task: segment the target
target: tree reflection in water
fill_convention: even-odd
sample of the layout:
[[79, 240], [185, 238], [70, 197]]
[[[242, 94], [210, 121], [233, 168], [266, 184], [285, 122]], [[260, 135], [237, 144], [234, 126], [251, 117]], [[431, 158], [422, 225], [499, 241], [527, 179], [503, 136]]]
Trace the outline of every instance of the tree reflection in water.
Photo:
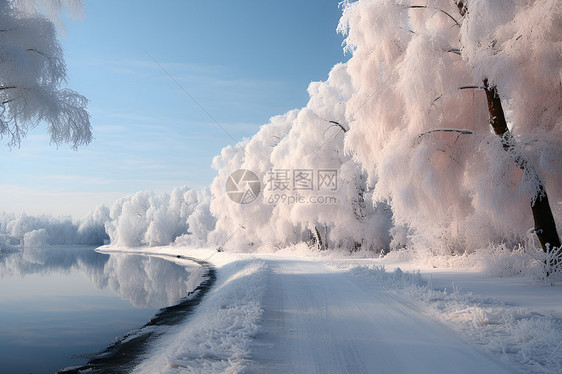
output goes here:
[[[30, 369], [41, 367], [40, 371], [53, 366], [53, 371], [71, 364], [85, 365], [68, 372], [80, 372], [85, 369], [91, 372], [124, 372], [146, 349], [151, 341], [185, 318], [199, 302], [215, 279], [214, 271], [207, 263], [197, 263], [186, 258], [176, 259], [180, 264], [166, 260], [164, 256], [118, 253], [107, 254], [95, 252], [93, 247], [58, 246], [36, 247], [29, 246], [18, 250], [0, 251], [0, 272], [2, 314], [14, 320], [0, 329], [0, 346], [5, 348], [2, 358], [3, 366], [22, 372], [36, 371]], [[115, 304], [108, 300], [108, 290], [128, 303], [120, 302], [123, 306]], [[28, 340], [27, 335], [32, 331], [38, 339]], [[79, 356], [70, 356], [100, 350], [103, 352]], [[135, 312], [136, 307], [144, 309], [142, 313]], [[54, 317], [60, 325], [51, 325]], [[128, 310], [124, 308], [124, 304], [133, 304]], [[127, 331], [125, 335], [117, 339], [113, 338]], [[71, 337], [79, 336], [80, 343]], [[159, 308], [156, 314], [149, 315]]]

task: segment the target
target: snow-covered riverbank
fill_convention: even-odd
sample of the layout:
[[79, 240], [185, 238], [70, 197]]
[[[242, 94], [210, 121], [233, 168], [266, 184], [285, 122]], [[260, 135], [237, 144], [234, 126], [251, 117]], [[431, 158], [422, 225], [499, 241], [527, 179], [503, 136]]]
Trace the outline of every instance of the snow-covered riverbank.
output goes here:
[[[185, 260], [173, 256], [189, 256], [210, 262], [216, 267], [217, 279], [215, 285], [189, 318], [153, 343], [142, 362], [134, 370], [139, 373], [223, 372], [228, 373], [255, 372], [320, 372], [355, 373], [379, 371], [384, 372], [477, 372], [486, 373], [513, 372], [556, 373], [562, 368], [562, 326], [562, 301], [560, 285], [520, 278], [490, 278], [472, 270], [424, 268], [410, 261], [393, 261], [386, 259], [356, 259], [340, 256], [324, 256], [287, 250], [273, 254], [224, 253], [211, 249], [193, 249], [178, 247], [159, 247], [133, 250], [139, 252], [168, 254], [167, 259], [180, 262]], [[122, 250], [115, 247], [103, 247], [102, 250]]]

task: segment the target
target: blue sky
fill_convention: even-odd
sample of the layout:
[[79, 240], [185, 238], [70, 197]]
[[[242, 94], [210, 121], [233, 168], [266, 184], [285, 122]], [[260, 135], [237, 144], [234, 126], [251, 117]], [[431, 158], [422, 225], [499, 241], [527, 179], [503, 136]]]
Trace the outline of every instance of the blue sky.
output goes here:
[[[308, 98], [306, 88], [311, 81], [325, 80], [331, 67], [344, 59], [341, 44], [343, 37], [335, 32], [341, 11], [337, 0], [277, 1], [240, 0], [200, 1], [126, 1], [87, 0], [84, 20], [66, 22], [66, 35], [61, 37], [68, 68], [68, 86], [90, 99], [89, 109], [95, 138], [91, 144], [74, 151], [65, 146], [50, 145], [45, 127], [39, 127], [29, 133], [19, 149], [10, 150], [3, 144], [0, 171], [4, 177], [0, 185], [0, 205], [2, 211], [33, 214], [71, 214], [78, 218], [100, 203], [110, 205], [115, 198], [142, 190], [167, 191], [183, 185], [200, 188], [210, 184], [216, 172], [210, 166], [213, 157], [225, 146], [252, 134], [272, 116], [306, 105]], [[230, 134], [225, 133], [203, 110], [189, 98], [152, 58], [162, 65]]]

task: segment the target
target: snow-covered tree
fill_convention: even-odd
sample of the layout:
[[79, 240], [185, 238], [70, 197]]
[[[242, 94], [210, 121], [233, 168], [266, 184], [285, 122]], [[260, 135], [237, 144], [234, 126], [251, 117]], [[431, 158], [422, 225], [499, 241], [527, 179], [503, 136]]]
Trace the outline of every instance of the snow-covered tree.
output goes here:
[[[389, 246], [390, 211], [384, 209], [384, 204], [373, 204], [371, 191], [360, 164], [353, 159], [352, 155], [344, 152], [344, 138], [347, 131], [346, 102], [354, 94], [346, 64], [337, 64], [331, 71], [327, 80], [323, 82], [311, 82], [308, 90], [310, 99], [306, 107], [273, 118], [252, 137], [234, 146], [225, 147], [212, 164], [220, 171], [211, 188], [215, 198], [211, 203], [211, 211], [217, 218], [217, 226], [210, 236], [211, 242], [229, 249], [242, 250], [253, 250], [260, 247], [279, 248], [303, 242], [319, 250], [340, 249], [351, 251], [360, 249], [383, 253]], [[224, 189], [230, 174], [240, 169], [253, 171], [261, 180], [262, 191], [251, 204], [238, 204], [230, 200]], [[327, 185], [324, 178], [331, 178], [332, 184]]]
[[82, 244], [92, 244], [103, 245], [109, 238], [105, 230], [105, 225], [110, 219], [109, 209], [104, 205], [100, 205], [86, 215], [81, 221], [78, 227], [77, 233], [78, 237], [78, 242]]
[[214, 228], [215, 218], [210, 215], [208, 206], [210, 193], [205, 190], [197, 192], [185, 187], [174, 189], [171, 194], [165, 193], [158, 194], [150, 191], [142, 191], [135, 194], [118, 199], [113, 205], [105, 222], [105, 229], [110, 238], [112, 244], [131, 247], [141, 246], [145, 245], [150, 246], [169, 245], [181, 237], [179, 244], [200, 245], [204, 244], [208, 232]]
[[[509, 129], [497, 85], [506, 81], [511, 85], [508, 89], [517, 91], [506, 94], [513, 97], [513, 106], [522, 105], [526, 110], [514, 110], [523, 118], [519, 118], [520, 124], [516, 130], [539, 127], [547, 128], [560, 127], [560, 119], [562, 103], [561, 55], [562, 49], [561, 24], [562, 12], [558, 1], [541, 1], [531, 4], [524, 2], [502, 4], [502, 8], [487, 3], [457, 0], [457, 5], [462, 16], [466, 16], [462, 31], [461, 44], [466, 45], [462, 54], [465, 59], [474, 63], [476, 76], [482, 79], [487, 101], [491, 126], [495, 134], [501, 138], [502, 147], [511, 157], [513, 161], [522, 171], [526, 184], [527, 196], [530, 201], [534, 220], [534, 230], [544, 251], [557, 250], [562, 248], [547, 194], [545, 185], [531, 160], [520, 150], [521, 145]], [[514, 78], [496, 70], [514, 68], [514, 61], [517, 61], [518, 73], [522, 78]], [[499, 12], [507, 13], [507, 17], [497, 22]], [[487, 43], [488, 48], [482, 48], [483, 43]], [[489, 82], [489, 76], [493, 76], [493, 81]], [[545, 96], [538, 100], [538, 94]], [[554, 258], [554, 264], [558, 263], [558, 259]], [[529, 23], [536, 21], [540, 24]]]
[[[347, 111], [354, 113], [346, 139], [346, 148], [353, 152], [372, 178], [376, 179], [375, 196], [390, 201], [396, 225], [407, 228], [411, 242], [417, 248], [439, 253], [456, 253], [476, 249], [490, 242], [521, 241], [530, 225], [529, 200], [533, 206], [548, 192], [557, 201], [562, 197], [559, 187], [562, 176], [562, 98], [561, 9], [556, 0], [530, 2], [525, 0], [466, 1], [462, 4], [452, 0], [412, 1], [384, 0], [361, 0], [346, 4], [339, 30], [347, 32], [346, 45], [353, 55], [348, 64], [348, 70], [357, 91], [347, 104]], [[498, 137], [494, 122], [498, 117], [487, 107], [492, 97], [503, 105], [511, 146], [506, 148], [506, 136]], [[545, 229], [535, 222], [537, 233]], [[557, 238], [555, 227], [549, 231]]]
[[52, 143], [59, 144], [67, 142], [74, 148], [90, 142], [92, 138], [89, 114], [86, 109], [87, 98], [69, 89], [63, 87], [66, 77], [66, 68], [62, 50], [57, 37], [55, 22], [60, 23], [60, 14], [65, 8], [74, 13], [80, 10], [81, 1], [73, 0], [0, 0], [0, 138], [5, 139], [10, 146], [18, 146], [29, 130], [41, 123], [47, 123], [49, 135]]

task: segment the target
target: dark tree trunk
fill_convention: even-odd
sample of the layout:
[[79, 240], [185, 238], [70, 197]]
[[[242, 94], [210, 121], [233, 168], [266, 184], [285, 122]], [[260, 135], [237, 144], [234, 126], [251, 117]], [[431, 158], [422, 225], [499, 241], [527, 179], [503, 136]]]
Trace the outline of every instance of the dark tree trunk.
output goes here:
[[[500, 136], [503, 148], [507, 152], [511, 154], [517, 166], [529, 174], [536, 179], [538, 192], [531, 200], [531, 206], [535, 228], [535, 232], [544, 251], [549, 254], [547, 265], [552, 269], [562, 263], [561, 243], [558, 234], [545, 187], [537, 173], [531, 165], [529, 165], [516, 148], [516, 142], [508, 128], [501, 102], [496, 86], [489, 87], [487, 79], [484, 79], [484, 84], [487, 100], [491, 125], [496, 135]], [[463, 17], [468, 13], [464, 0], [454, 0], [460, 13]]]
[[[531, 200], [531, 206], [534, 220], [535, 232], [539, 240], [544, 251], [556, 255], [561, 247], [560, 239], [558, 235], [554, 218], [550, 206], [546, 190], [536, 171], [523, 158], [516, 149], [516, 142], [508, 128], [499, 95], [495, 86], [490, 87], [487, 80], [484, 80], [484, 84], [487, 100], [490, 118], [490, 123], [496, 135], [500, 136], [504, 150], [511, 154], [517, 166], [535, 178], [538, 185], [538, 193]], [[558, 265], [559, 259], [555, 256], [550, 258], [548, 265], [552, 267]]]
[[316, 243], [316, 245], [319, 251], [323, 251], [327, 249], [327, 243], [324, 243], [323, 239], [322, 241], [322, 236], [319, 231], [316, 225], [314, 225], [314, 235]]

